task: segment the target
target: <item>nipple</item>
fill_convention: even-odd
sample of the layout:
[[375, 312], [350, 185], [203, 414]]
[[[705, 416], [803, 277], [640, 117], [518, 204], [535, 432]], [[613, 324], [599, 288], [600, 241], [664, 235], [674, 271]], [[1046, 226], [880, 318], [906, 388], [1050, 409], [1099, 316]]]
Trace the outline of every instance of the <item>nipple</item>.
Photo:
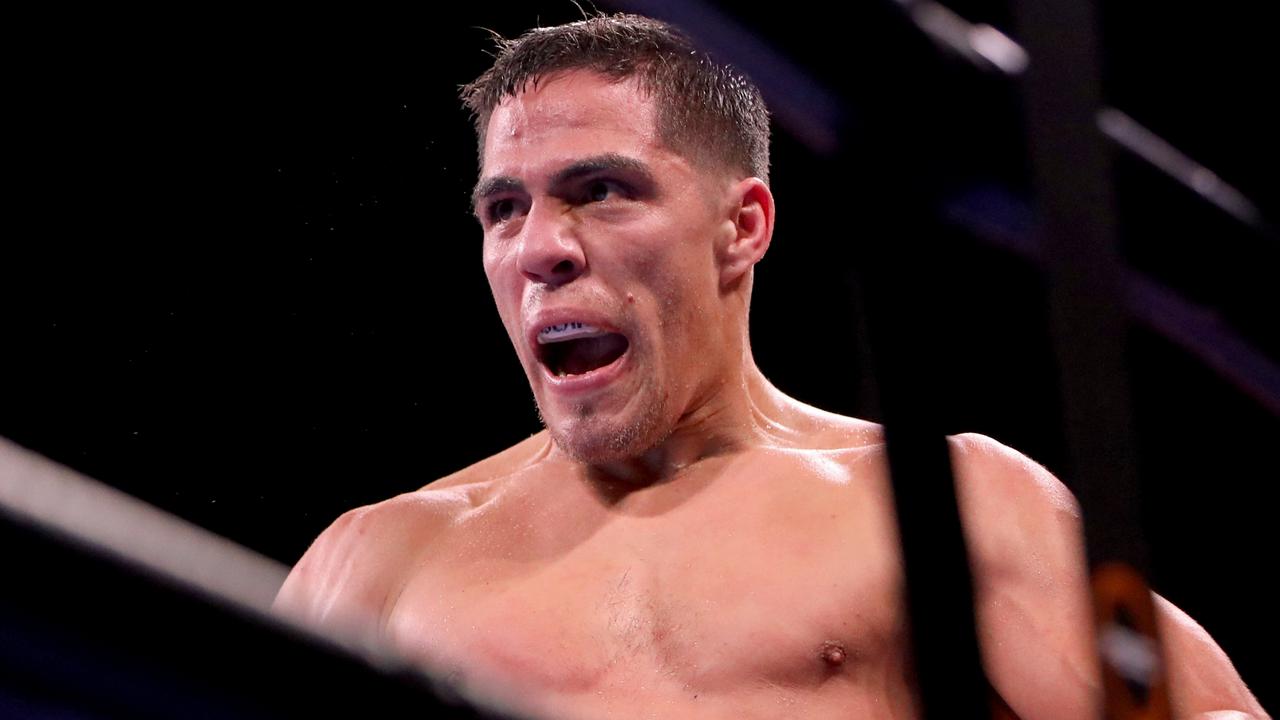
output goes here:
[[829, 667], [836, 667], [842, 665], [845, 661], [847, 656], [844, 648], [841, 644], [831, 641], [827, 641], [823, 645], [820, 651], [820, 657]]

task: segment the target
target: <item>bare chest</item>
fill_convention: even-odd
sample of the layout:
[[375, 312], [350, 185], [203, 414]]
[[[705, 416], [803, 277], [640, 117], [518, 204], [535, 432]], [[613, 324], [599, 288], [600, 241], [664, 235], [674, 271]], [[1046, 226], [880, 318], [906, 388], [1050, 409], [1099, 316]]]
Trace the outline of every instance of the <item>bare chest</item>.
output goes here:
[[395, 645], [475, 685], [502, 687], [518, 694], [672, 702], [760, 696], [768, 702], [811, 702], [815, 694], [842, 695], [901, 683], [902, 631], [900, 576], [895, 536], [879, 493], [840, 493], [846, 505], [831, 506], [832, 498], [807, 496], [797, 503], [766, 497], [731, 503], [710, 496], [660, 517], [627, 518], [598, 526], [587, 537], [550, 552], [536, 552], [537, 534], [481, 544], [466, 543], [421, 564], [400, 592], [386, 627]]

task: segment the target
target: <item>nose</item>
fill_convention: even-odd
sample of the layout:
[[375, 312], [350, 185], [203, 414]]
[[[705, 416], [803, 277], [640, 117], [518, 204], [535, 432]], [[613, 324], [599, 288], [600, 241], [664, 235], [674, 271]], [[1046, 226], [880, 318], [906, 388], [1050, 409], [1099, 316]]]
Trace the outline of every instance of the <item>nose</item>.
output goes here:
[[567, 284], [582, 274], [586, 268], [585, 254], [577, 236], [572, 218], [555, 207], [535, 206], [529, 212], [522, 229], [523, 236], [520, 250], [519, 265], [521, 273], [530, 280], [554, 286]]

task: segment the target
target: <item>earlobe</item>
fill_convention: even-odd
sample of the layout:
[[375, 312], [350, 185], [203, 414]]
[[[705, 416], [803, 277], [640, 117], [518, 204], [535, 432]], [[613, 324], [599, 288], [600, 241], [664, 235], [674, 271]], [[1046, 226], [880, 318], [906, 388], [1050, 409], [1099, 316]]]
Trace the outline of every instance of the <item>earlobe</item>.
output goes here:
[[730, 206], [732, 235], [721, 249], [721, 286], [727, 287], [740, 281], [765, 254], [771, 241], [774, 222], [774, 202], [768, 186], [758, 178], [745, 178], [734, 185], [731, 196], [732, 202]]

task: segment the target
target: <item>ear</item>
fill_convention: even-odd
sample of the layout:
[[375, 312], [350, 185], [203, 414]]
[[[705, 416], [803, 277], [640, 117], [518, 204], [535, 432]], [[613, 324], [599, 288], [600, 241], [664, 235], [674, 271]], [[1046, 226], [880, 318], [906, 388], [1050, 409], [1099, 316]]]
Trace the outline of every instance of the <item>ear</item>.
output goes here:
[[768, 187], [760, 178], [752, 177], [735, 182], [729, 193], [729, 220], [732, 230], [727, 242], [718, 249], [721, 287], [728, 287], [740, 281], [765, 254], [770, 244], [774, 225], [774, 200]]

